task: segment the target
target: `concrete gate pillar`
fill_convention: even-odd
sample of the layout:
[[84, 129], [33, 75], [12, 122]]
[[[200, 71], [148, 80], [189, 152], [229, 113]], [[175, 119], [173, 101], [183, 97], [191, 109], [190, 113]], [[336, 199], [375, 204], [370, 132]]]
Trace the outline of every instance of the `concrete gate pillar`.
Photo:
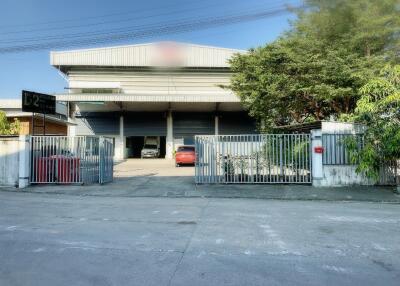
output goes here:
[[19, 169], [19, 173], [18, 188], [24, 188], [28, 186], [29, 184], [30, 162], [30, 137], [25, 135], [20, 135], [19, 138]]
[[315, 147], [319, 147], [322, 146], [322, 132], [319, 128], [318, 130], [311, 130], [311, 148], [312, 170], [312, 182], [313, 186], [321, 186], [321, 182], [323, 178], [323, 164], [322, 153], [316, 153], [314, 150]]
[[[70, 122], [75, 123], [76, 119], [75, 118], [75, 113], [76, 105], [73, 103], [68, 102], [68, 109], [67, 120]], [[67, 135], [71, 137], [77, 136], [76, 135], [76, 125], [68, 125], [67, 128]]]
[[170, 109], [167, 114], [167, 127], [166, 146], [166, 153], [165, 158], [170, 159], [174, 158], [173, 157], [174, 148], [173, 135], [173, 121], [172, 112]]

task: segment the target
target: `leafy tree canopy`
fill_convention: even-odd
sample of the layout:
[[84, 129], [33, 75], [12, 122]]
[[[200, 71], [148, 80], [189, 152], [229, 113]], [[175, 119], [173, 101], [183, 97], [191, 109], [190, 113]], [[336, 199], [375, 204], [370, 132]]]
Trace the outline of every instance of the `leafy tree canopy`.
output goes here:
[[9, 122], [7, 119], [5, 112], [4, 112], [0, 110], [0, 135], [16, 135], [19, 133], [20, 127], [20, 122], [16, 119], [15, 118], [14, 122], [10, 123]]
[[349, 141], [350, 148], [353, 152], [353, 160], [358, 163], [357, 172], [366, 174], [368, 177], [377, 178], [379, 174], [379, 169], [383, 162], [388, 162], [400, 159], [400, 65], [392, 66], [389, 65], [382, 69], [380, 76], [369, 81], [360, 89], [361, 94], [361, 98], [358, 100], [354, 115], [350, 116], [348, 119], [365, 124], [367, 128], [364, 139], [365, 143], [363, 148], [359, 149], [354, 145], [356, 143]]
[[400, 8], [397, 0], [308, 0], [304, 9], [296, 10], [298, 17], [292, 24], [292, 29], [274, 42], [252, 50], [248, 54], [235, 56], [231, 61], [234, 74], [229, 87], [240, 97], [243, 105], [265, 130], [276, 126], [307, 121], [327, 119], [331, 117], [338, 118], [341, 114], [352, 113], [360, 96], [359, 90], [370, 79], [374, 77], [386, 62], [395, 62], [399, 53], [399, 38]]

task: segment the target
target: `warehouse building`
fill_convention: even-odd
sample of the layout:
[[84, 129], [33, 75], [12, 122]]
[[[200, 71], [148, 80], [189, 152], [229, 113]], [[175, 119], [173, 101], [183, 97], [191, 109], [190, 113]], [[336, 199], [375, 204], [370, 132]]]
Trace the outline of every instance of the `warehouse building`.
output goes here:
[[179, 145], [194, 144], [194, 135], [219, 134], [239, 134], [256, 132], [255, 123], [243, 109], [237, 96], [221, 86], [229, 84], [231, 73], [228, 60], [236, 53], [245, 53], [245, 51], [189, 44], [164, 42], [156, 43], [56, 52], [51, 52], [51, 63], [67, 81], [66, 93], [57, 94], [57, 100], [66, 103], [69, 109], [70, 121], [75, 124], [68, 127], [69, 135], [105, 135], [115, 138], [115, 159], [138, 157], [147, 137], [156, 137], [160, 145], [160, 157], [172, 158], [174, 151]]

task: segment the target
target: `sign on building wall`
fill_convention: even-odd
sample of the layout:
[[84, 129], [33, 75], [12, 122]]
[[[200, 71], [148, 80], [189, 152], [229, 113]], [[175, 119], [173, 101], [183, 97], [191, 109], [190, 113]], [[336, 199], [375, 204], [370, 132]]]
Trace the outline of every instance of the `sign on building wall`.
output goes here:
[[56, 112], [56, 97], [51, 95], [44, 94], [28, 91], [23, 90], [22, 93], [22, 111], [26, 112], [30, 112], [46, 114], [55, 114]]

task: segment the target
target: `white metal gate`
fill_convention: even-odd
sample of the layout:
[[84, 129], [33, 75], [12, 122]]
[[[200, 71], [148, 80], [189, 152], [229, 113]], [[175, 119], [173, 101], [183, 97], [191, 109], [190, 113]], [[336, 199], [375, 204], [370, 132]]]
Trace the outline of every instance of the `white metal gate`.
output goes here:
[[113, 139], [94, 136], [78, 136], [74, 137], [64, 136], [32, 136], [30, 140], [30, 149], [31, 153], [30, 166], [30, 183], [37, 184], [47, 184], [51, 183], [66, 184], [74, 183], [79, 184], [102, 183], [113, 181]]
[[235, 135], [195, 136], [196, 157], [195, 178], [196, 183], [307, 183], [311, 183], [311, 139], [309, 134], [259, 134], [255, 135]]

